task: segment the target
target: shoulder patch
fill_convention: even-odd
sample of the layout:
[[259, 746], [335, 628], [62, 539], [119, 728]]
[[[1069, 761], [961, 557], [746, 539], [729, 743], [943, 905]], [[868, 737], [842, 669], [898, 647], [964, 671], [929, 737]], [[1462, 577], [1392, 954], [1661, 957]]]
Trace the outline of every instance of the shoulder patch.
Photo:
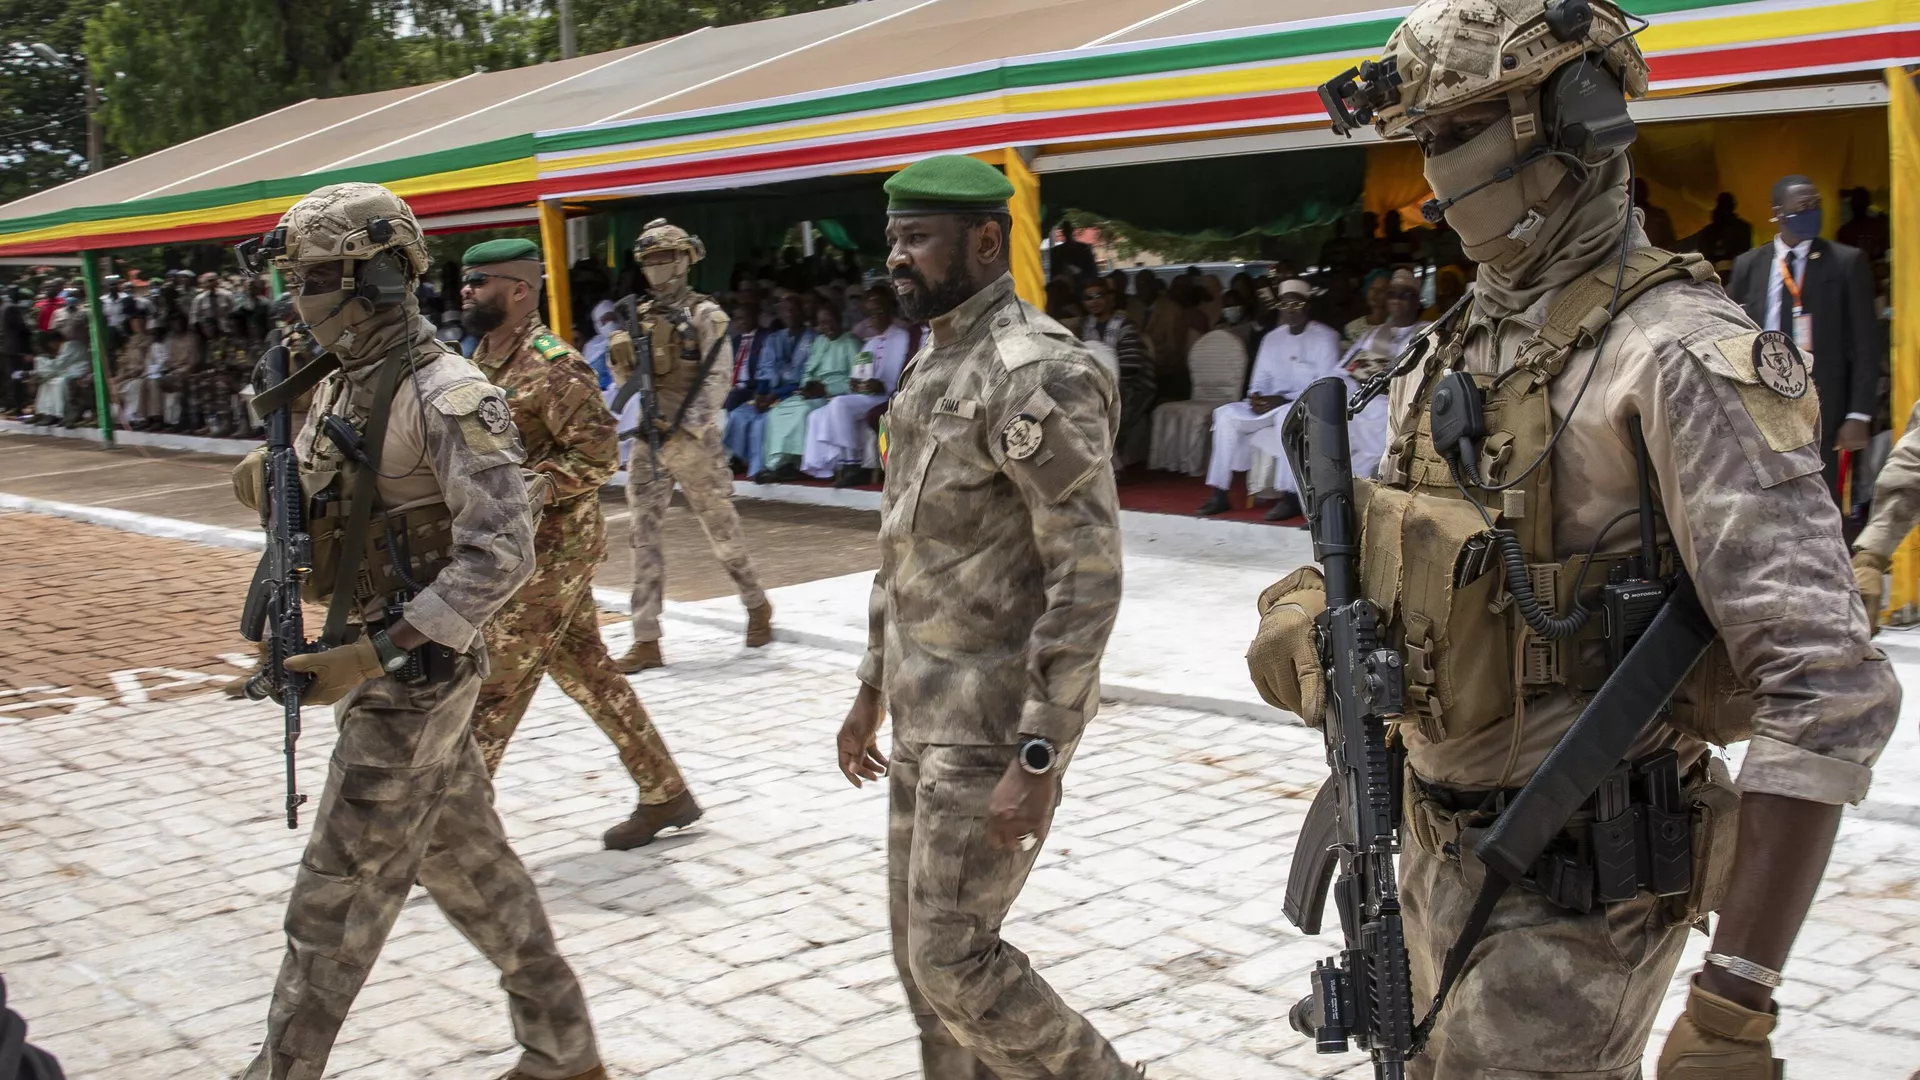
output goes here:
[[569, 347], [549, 333], [543, 332], [533, 338], [530, 344], [541, 357], [548, 360], [555, 360], [567, 355], [571, 352]]
[[456, 381], [436, 394], [431, 394], [430, 403], [439, 411], [447, 415], [460, 416], [470, 415], [478, 412], [484, 401], [490, 398], [504, 405], [500, 389], [482, 379]]
[[1733, 383], [1740, 402], [1771, 449], [1779, 453], [1797, 449], [1815, 441], [1819, 428], [1819, 402], [1802, 357], [1787, 338], [1779, 333], [1748, 330], [1725, 334], [1732, 327], [1719, 326], [1697, 334], [1687, 342], [1686, 349], [1708, 371]]

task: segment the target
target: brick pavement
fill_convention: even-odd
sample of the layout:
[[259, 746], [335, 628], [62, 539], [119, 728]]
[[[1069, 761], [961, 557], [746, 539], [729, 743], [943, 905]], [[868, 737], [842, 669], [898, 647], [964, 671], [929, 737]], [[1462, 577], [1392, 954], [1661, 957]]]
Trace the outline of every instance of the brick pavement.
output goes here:
[[[882, 793], [850, 789], [832, 766], [832, 739], [853, 682], [848, 656], [784, 643], [744, 652], [731, 632], [679, 623], [673, 665], [635, 681], [710, 812], [699, 828], [635, 853], [598, 851], [597, 832], [626, 811], [632, 790], [604, 737], [550, 683], [542, 689], [502, 768], [497, 799], [513, 841], [541, 885], [565, 952], [583, 975], [607, 1058], [618, 1074], [670, 1080], [884, 1080], [916, 1074], [912, 1032], [894, 979], [885, 932]], [[303, 838], [280, 826], [278, 726], [269, 708], [199, 694], [176, 698], [124, 696], [85, 709], [31, 719], [0, 712], [0, 968], [36, 1039], [62, 1055], [70, 1075], [98, 1080], [231, 1076], [257, 1041], [281, 945], [278, 921]], [[1057, 987], [1157, 1078], [1231, 1080], [1369, 1075], [1361, 1057], [1319, 1058], [1284, 1023], [1312, 962], [1338, 945], [1293, 934], [1279, 913], [1288, 850], [1323, 766], [1316, 734], [1169, 708], [1109, 705], [1084, 742], [1053, 837], [1006, 930]], [[1920, 833], [1908, 825], [1849, 818], [1819, 903], [1790, 964], [1778, 1047], [1801, 1077], [1901, 1077], [1920, 1056]], [[491, 1077], [513, 1054], [494, 974], [416, 892], [342, 1035], [332, 1074], [344, 1078]], [[317, 793], [332, 732], [316, 709], [303, 744], [304, 789]]]
[[51, 517], [0, 511], [0, 642], [0, 717], [39, 717], [79, 707], [97, 707], [130, 693], [161, 701], [206, 689], [206, 683], [239, 671], [221, 658], [250, 649], [238, 634], [239, 607], [258, 556], [254, 554], [128, 534]]

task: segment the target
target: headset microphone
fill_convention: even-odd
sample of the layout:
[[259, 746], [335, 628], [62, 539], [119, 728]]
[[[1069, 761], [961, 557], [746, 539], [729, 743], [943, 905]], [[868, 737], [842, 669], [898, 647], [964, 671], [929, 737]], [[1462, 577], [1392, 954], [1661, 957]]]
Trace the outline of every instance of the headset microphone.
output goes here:
[[1585, 163], [1549, 146], [1538, 146], [1518, 162], [1496, 171], [1492, 176], [1461, 193], [1443, 200], [1436, 198], [1425, 201], [1421, 207], [1421, 215], [1428, 223], [1437, 225], [1441, 222], [1447, 209], [1485, 188], [1510, 180], [1526, 168], [1545, 159], [1558, 157], [1566, 160], [1570, 172], [1574, 174], [1576, 182], [1584, 182], [1587, 171]]

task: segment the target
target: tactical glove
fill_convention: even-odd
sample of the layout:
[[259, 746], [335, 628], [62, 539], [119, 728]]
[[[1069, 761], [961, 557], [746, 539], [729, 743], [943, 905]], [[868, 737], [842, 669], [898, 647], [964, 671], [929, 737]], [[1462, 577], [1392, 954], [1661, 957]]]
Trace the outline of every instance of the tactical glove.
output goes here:
[[1313, 640], [1314, 619], [1326, 608], [1324, 581], [1317, 567], [1302, 567], [1265, 590], [1258, 601], [1261, 626], [1247, 653], [1250, 676], [1263, 698], [1270, 704], [1300, 716], [1309, 727], [1319, 729], [1324, 722], [1325, 684]]
[[299, 654], [286, 659], [284, 666], [291, 672], [313, 674], [313, 680], [302, 696], [302, 704], [327, 705], [336, 702], [362, 683], [385, 674], [370, 636], [364, 634], [352, 643], [320, 652]]
[[259, 511], [264, 491], [268, 452], [268, 447], [262, 446], [251, 450], [234, 468], [231, 475], [236, 499], [250, 510]]
[[1871, 631], [1877, 633], [1884, 603], [1884, 577], [1890, 566], [1890, 560], [1885, 556], [1869, 551], [1861, 551], [1854, 554], [1852, 561], [1855, 582], [1866, 609]]
[[1676, 1022], [1665, 1043], [1658, 1063], [1657, 1080], [1773, 1080], [1777, 1075], [1768, 1037], [1776, 1022], [1775, 1013], [1755, 1011], [1701, 989], [1696, 978], [1691, 986], [1685, 1011]]

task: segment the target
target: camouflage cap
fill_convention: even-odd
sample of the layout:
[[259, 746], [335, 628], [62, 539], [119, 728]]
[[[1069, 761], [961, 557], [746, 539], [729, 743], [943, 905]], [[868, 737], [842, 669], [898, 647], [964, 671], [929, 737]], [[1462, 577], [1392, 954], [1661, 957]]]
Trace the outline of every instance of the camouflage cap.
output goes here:
[[424, 275], [429, 269], [429, 256], [417, 221], [408, 205], [389, 190], [377, 184], [354, 182], [324, 186], [304, 197], [281, 217], [278, 231], [283, 230], [277, 250], [271, 253], [272, 264], [283, 270], [331, 260], [365, 260], [386, 249], [403, 251], [416, 275]]
[[1643, 96], [1648, 86], [1648, 68], [1622, 11], [1608, 0], [1561, 0], [1543, 5], [1539, 0], [1422, 0], [1390, 36], [1379, 64], [1390, 71], [1395, 90], [1375, 112], [1375, 126], [1385, 138], [1403, 137], [1420, 117], [1445, 113], [1486, 100], [1534, 91], [1558, 68], [1585, 53], [1597, 53], [1631, 99]]
[[650, 253], [660, 251], [679, 251], [688, 254], [690, 262], [697, 262], [704, 258], [706, 251], [703, 243], [698, 237], [677, 226], [673, 225], [663, 218], [650, 220], [634, 242], [633, 253], [637, 260]]

